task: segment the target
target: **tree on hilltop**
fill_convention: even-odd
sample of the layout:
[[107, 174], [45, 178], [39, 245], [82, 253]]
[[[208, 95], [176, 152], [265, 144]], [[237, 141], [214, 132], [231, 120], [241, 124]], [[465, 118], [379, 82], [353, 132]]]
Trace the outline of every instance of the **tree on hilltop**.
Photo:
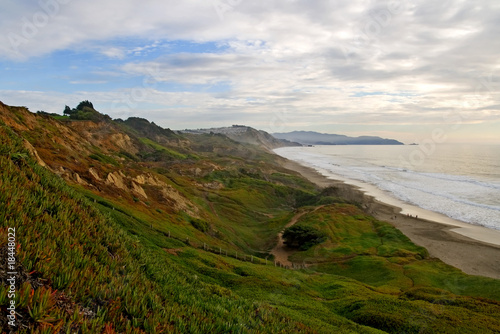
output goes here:
[[102, 114], [95, 110], [93, 105], [90, 101], [86, 100], [79, 103], [77, 107], [72, 109], [66, 105], [64, 111], [64, 115], [69, 115], [70, 119], [79, 120], [90, 120], [96, 122], [104, 121], [106, 120], [110, 120], [110, 116]]
[[69, 106], [65, 105], [65, 110], [64, 108], [63, 114], [69, 116], [73, 113], [73, 111]]
[[76, 108], [78, 110], [84, 110], [85, 107], [87, 107], [93, 110], [95, 110], [94, 106], [93, 105], [90, 101], [86, 100], [83, 100], [85, 101], [80, 102]]

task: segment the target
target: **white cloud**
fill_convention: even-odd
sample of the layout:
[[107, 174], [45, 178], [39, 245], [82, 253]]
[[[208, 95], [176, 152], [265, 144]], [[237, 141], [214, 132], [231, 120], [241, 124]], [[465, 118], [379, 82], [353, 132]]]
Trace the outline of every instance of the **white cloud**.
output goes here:
[[[110, 69], [114, 76], [146, 78], [136, 87], [116, 87], [100, 93], [90, 92], [85, 98], [102, 101], [104, 105], [110, 106], [117, 101], [129, 101], [120, 113], [144, 112], [144, 116], [157, 115], [164, 109], [170, 116], [164, 121], [183, 126], [195, 118], [199, 122], [218, 122], [225, 117], [240, 123], [248, 122], [256, 126], [266, 126], [276, 113], [287, 111], [288, 124], [299, 127], [321, 122], [331, 124], [427, 124], [445, 122], [447, 113], [456, 112], [466, 116], [464, 122], [487, 122], [499, 119], [500, 69], [500, 4], [494, 0], [476, 2], [457, 0], [412, 2], [408, 1], [324, 1], [288, 0], [261, 2], [220, 0], [206, 1], [99, 1], [43, 0], [39, 3], [7, 3], [0, 14], [0, 59], [28, 60], [60, 50], [93, 50], [118, 63]], [[197, 42], [212, 42], [222, 46], [220, 50], [197, 52], [168, 52], [153, 59], [141, 60], [144, 56], [158, 53], [162, 44], [175, 40]], [[54, 103], [67, 104], [82, 93], [63, 94], [49, 91]], [[110, 42], [117, 39], [142, 41], [132, 48]], [[34, 91], [29, 98], [43, 106], [46, 99]], [[12, 91], [3, 91], [13, 97], [17, 95]], [[149, 96], [147, 101], [140, 96]]]
[[110, 58], [122, 59], [125, 58], [126, 52], [123, 48], [111, 47], [107, 48], [103, 48], [101, 51], [102, 54]]

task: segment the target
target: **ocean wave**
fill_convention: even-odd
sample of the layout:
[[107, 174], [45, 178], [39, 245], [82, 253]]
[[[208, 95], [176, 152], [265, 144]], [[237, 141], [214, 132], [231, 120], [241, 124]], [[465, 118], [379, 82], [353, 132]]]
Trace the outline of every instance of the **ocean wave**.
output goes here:
[[395, 198], [431, 211], [438, 212], [458, 220], [495, 229], [500, 229], [500, 182], [479, 180], [471, 176], [417, 171], [391, 166], [387, 164], [381, 165], [359, 158], [354, 159], [350, 157], [335, 156], [297, 150], [291, 150], [282, 155], [303, 164], [329, 174], [332, 178], [339, 177], [343, 179], [360, 181], [371, 184], [378, 188], [391, 194]]

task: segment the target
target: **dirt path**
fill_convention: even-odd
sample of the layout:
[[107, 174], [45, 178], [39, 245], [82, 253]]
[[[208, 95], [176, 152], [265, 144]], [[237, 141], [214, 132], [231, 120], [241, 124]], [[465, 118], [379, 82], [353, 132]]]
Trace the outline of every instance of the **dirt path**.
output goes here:
[[285, 229], [290, 227], [297, 223], [298, 219], [308, 212], [304, 211], [295, 215], [290, 221], [278, 235], [278, 241], [276, 245], [271, 252], [274, 257], [276, 262], [280, 263], [285, 266], [292, 266], [292, 263], [287, 258], [291, 255], [296, 251], [290, 249], [284, 245], [284, 241], [282, 236]]
[[307, 213], [313, 212], [323, 207], [323, 205], [318, 207], [311, 211], [304, 211], [296, 214], [278, 235], [278, 241], [276, 245], [272, 250], [271, 253], [274, 257], [276, 262], [277, 262], [284, 266], [292, 267], [294, 265], [287, 258], [296, 252], [296, 250], [291, 249], [284, 245], [283, 234], [284, 230], [292, 226], [297, 223], [300, 218]]

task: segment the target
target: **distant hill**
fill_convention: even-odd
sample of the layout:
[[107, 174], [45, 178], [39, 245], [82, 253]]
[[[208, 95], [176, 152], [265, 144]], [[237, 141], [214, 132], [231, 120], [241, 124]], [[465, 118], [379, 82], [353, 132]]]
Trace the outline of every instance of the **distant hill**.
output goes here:
[[259, 146], [269, 150], [281, 147], [292, 146], [301, 146], [301, 144], [284, 139], [277, 138], [264, 131], [254, 129], [254, 128], [242, 125], [234, 125], [230, 127], [211, 128], [207, 129], [185, 130], [181, 131], [182, 133], [199, 134], [207, 134], [211, 133], [216, 134], [222, 134], [237, 142], [251, 144]]
[[287, 133], [274, 133], [273, 135], [275, 138], [297, 142], [306, 145], [405, 145], [402, 143], [393, 139], [386, 139], [374, 136], [369, 136], [351, 137], [343, 135], [321, 133], [310, 131], [295, 131]]

